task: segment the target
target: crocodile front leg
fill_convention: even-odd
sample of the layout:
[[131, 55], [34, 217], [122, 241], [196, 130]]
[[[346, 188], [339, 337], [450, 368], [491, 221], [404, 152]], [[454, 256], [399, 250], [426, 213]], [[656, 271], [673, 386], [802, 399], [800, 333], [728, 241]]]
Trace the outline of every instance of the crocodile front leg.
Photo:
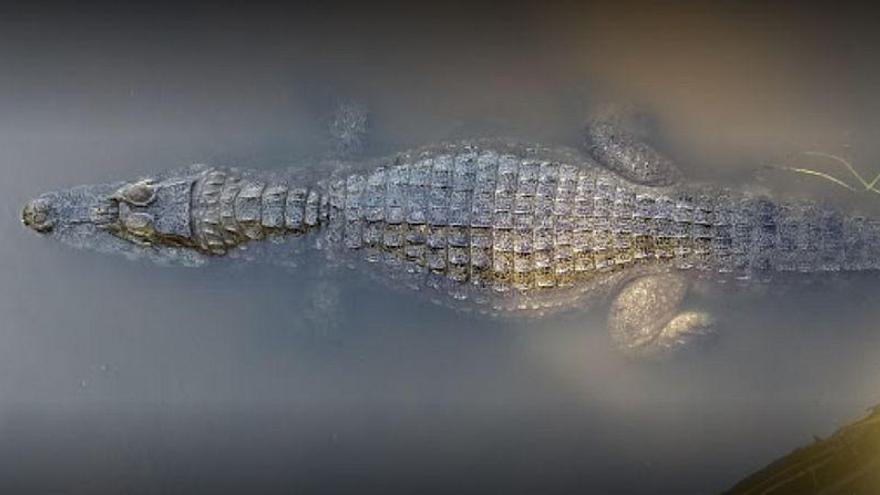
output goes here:
[[680, 305], [686, 293], [688, 284], [685, 277], [677, 274], [666, 273], [644, 276], [631, 282], [623, 288], [612, 305], [609, 316], [608, 327], [614, 344], [625, 353], [632, 356], [661, 356], [666, 355], [712, 333], [713, 327], [713, 318], [705, 312], [687, 311], [680, 311]]

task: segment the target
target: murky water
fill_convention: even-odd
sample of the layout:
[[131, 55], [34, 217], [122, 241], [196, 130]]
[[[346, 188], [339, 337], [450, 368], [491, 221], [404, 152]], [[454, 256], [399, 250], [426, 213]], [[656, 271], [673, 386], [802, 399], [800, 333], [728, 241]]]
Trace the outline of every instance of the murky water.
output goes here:
[[68, 249], [40, 238], [20, 226], [17, 210], [33, 194], [76, 184], [124, 179], [197, 161], [266, 169], [308, 165], [327, 150], [326, 121], [334, 98], [356, 98], [373, 110], [369, 156], [446, 139], [483, 135], [503, 135], [570, 145], [577, 144], [579, 125], [596, 105], [609, 100], [635, 102], [657, 116], [660, 143], [696, 178], [733, 182], [756, 181], [877, 212], [877, 195], [841, 193], [829, 182], [759, 173], [761, 165], [780, 162], [820, 166], [798, 153], [815, 149], [848, 157], [867, 175], [880, 171], [880, 76], [875, 59], [879, 39], [865, 12], [781, 7], [616, 5], [561, 8], [478, 8], [374, 6], [368, 9], [269, 9], [244, 12], [208, 5], [122, 10], [106, 7], [61, 12], [39, 7], [5, 12], [0, 21], [0, 472], [3, 493], [379, 492], [700, 494], [718, 492], [770, 460], [860, 415], [865, 407], [880, 401], [879, 285], [872, 274], [760, 291], [730, 291], [717, 303], [722, 335], [712, 345], [664, 363], [632, 362], [613, 352], [601, 311], [526, 322], [474, 318], [380, 286], [353, 271], [324, 271], [313, 258], [294, 268], [219, 263], [204, 269], [166, 268]]

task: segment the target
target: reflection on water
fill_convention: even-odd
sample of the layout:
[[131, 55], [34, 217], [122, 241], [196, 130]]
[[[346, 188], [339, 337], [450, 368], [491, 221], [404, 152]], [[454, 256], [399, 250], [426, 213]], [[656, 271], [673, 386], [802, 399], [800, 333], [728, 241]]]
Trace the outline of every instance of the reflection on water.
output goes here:
[[[847, 156], [867, 173], [880, 157], [875, 34], [859, 12], [732, 6], [651, 7], [631, 4], [560, 8], [450, 9], [408, 8], [235, 11], [196, 5], [128, 12], [105, 8], [75, 12], [15, 11], [0, 22], [0, 171], [0, 437], [0, 484], [22, 492], [149, 492], [298, 487], [303, 491], [476, 492], [714, 493], [816, 434], [826, 434], [878, 400], [880, 349], [874, 276], [845, 277], [756, 291], [728, 290], [715, 307], [725, 323], [715, 344], [668, 363], [631, 362], [612, 352], [601, 312], [530, 322], [484, 320], [450, 312], [346, 270], [323, 270], [318, 259], [302, 259], [296, 268], [219, 264], [203, 270], [162, 268], [66, 249], [35, 237], [18, 223], [18, 205], [37, 192], [76, 184], [121, 179], [197, 161], [265, 168], [309, 164], [327, 148], [325, 120], [335, 97], [355, 98], [369, 106], [373, 117], [370, 155], [453, 137], [499, 134], [575, 145], [579, 124], [599, 101], [624, 100], [642, 104], [657, 116], [660, 142], [695, 177], [728, 181], [750, 181], [766, 162], [804, 159], [797, 152], [816, 149]], [[876, 197], [842, 194], [826, 182], [772, 176], [767, 183], [876, 212]]]

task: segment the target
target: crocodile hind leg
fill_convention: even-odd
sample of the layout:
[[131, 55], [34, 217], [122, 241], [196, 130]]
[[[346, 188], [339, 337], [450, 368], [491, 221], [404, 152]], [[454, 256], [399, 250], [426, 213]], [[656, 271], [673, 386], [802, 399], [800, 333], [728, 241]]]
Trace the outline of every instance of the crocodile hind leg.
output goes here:
[[713, 319], [708, 313], [693, 311], [679, 311], [688, 286], [685, 277], [675, 274], [665, 273], [644, 276], [631, 282], [623, 288], [612, 305], [609, 316], [608, 325], [612, 340], [617, 347], [628, 355], [642, 357], [667, 355], [711, 334], [713, 329]]
[[590, 156], [609, 169], [629, 180], [645, 185], [654, 186], [662, 186], [674, 184], [680, 179], [681, 174], [677, 166], [667, 157], [648, 142], [647, 137], [651, 132], [652, 125], [648, 117], [631, 109], [614, 105], [609, 105], [602, 109], [587, 123], [584, 134], [584, 147]]

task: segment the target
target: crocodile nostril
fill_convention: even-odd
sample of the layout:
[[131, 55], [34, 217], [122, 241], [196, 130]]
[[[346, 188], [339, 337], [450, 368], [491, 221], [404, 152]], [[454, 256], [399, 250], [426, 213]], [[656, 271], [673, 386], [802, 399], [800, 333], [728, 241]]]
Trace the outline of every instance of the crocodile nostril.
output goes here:
[[38, 232], [44, 233], [49, 231], [53, 228], [53, 223], [49, 217], [51, 205], [50, 201], [44, 198], [39, 198], [30, 201], [25, 205], [21, 213], [22, 219], [22, 223], [26, 226]]

